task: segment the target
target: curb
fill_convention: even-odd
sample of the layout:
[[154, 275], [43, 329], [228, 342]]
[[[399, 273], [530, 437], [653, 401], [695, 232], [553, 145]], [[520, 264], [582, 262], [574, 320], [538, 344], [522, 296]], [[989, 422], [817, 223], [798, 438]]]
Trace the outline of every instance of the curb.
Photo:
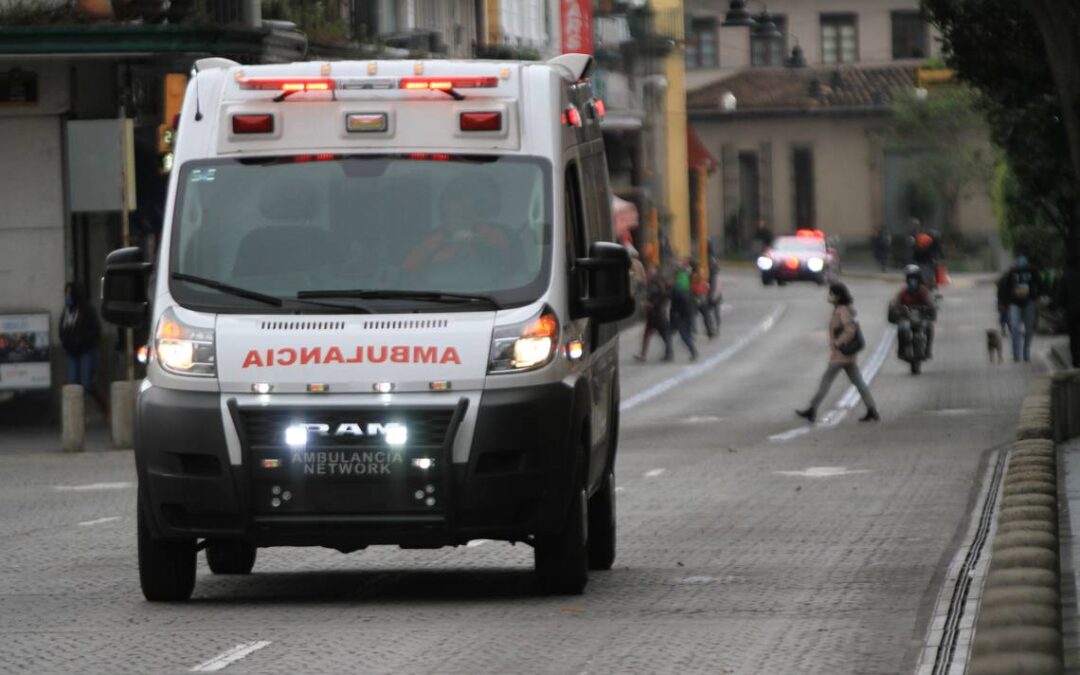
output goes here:
[[985, 594], [976, 619], [968, 673], [988, 675], [1047, 675], [1063, 673], [1064, 665], [1061, 608], [1056, 449], [1054, 441], [1050, 377], [1039, 377], [1030, 384], [1021, 408], [1015, 441], [1009, 449], [1008, 465], [1002, 488], [1002, 498], [987, 577]]

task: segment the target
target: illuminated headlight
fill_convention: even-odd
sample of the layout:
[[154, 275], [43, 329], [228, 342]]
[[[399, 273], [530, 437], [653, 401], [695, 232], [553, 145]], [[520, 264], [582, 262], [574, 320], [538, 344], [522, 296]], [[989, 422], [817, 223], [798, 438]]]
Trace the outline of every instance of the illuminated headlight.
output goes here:
[[760, 256], [757, 260], [757, 265], [760, 270], [765, 271], [771, 270], [774, 264], [772, 258], [767, 256]]
[[402, 446], [406, 444], [408, 436], [407, 428], [404, 424], [392, 423], [386, 426], [385, 435], [387, 444], [391, 446]]
[[169, 307], [165, 312], [158, 323], [155, 333], [155, 356], [165, 370], [176, 374], [209, 377], [216, 375], [214, 329], [192, 326], [179, 320], [173, 310]]
[[812, 272], [821, 272], [824, 268], [824, 260], [820, 258], [810, 258], [807, 263], [808, 269]]
[[495, 328], [489, 359], [489, 373], [516, 372], [537, 368], [550, 362], [557, 350], [559, 335], [559, 323], [554, 313], [546, 307], [539, 315], [523, 323]]
[[307, 429], [301, 425], [293, 425], [286, 428], [285, 433], [285, 443], [291, 448], [302, 448], [306, 446], [307, 442]]

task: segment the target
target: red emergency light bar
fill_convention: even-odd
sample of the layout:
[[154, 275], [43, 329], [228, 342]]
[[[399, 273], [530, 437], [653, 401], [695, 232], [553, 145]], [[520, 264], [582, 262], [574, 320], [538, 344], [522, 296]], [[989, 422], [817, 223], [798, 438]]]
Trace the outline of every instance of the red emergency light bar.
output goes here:
[[800, 229], [796, 231], [796, 236], [802, 238], [808, 238], [823, 239], [825, 235], [823, 231], [814, 229]]
[[427, 90], [448, 91], [457, 89], [490, 88], [498, 87], [498, 78], [494, 77], [408, 77], [399, 79], [399, 88], [407, 90]]
[[243, 77], [238, 80], [238, 84], [241, 89], [250, 90], [290, 92], [330, 91], [335, 89], [335, 82], [332, 78], [318, 77], [296, 77], [288, 78], [266, 77]]

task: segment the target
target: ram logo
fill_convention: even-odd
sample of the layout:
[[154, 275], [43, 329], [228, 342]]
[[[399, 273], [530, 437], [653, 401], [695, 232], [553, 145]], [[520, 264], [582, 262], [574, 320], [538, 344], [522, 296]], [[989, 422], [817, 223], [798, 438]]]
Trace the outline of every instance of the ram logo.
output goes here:
[[330, 424], [315, 423], [301, 424], [307, 433], [327, 437], [327, 436], [342, 437], [385, 436], [394, 429], [403, 426], [396, 423], [368, 423], [364, 424], [352, 422], [353, 423], [339, 423], [332, 430]]

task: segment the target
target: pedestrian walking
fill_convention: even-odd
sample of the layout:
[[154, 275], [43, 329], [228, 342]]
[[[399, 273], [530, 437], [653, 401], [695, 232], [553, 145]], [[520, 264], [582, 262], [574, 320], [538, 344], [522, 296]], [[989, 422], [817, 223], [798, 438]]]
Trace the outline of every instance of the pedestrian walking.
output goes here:
[[1080, 369], [1080, 257], [1075, 253], [1069, 253], [1066, 258], [1064, 275], [1059, 280], [1056, 300], [1059, 307], [1065, 312], [1066, 330], [1069, 336], [1072, 366]]
[[853, 306], [853, 298], [847, 286], [842, 283], [836, 282], [830, 284], [828, 300], [834, 307], [829, 324], [829, 336], [830, 356], [829, 363], [821, 379], [819, 387], [807, 408], [795, 411], [797, 415], [811, 422], [815, 421], [818, 408], [825, 397], [839, 372], [843, 370], [859, 392], [868, 412], [859, 421], [878, 421], [880, 417], [873, 398], [857, 364], [856, 355], [862, 344], [861, 333], [855, 319], [856, 313]]
[[669, 315], [671, 330], [676, 331], [690, 352], [690, 359], [695, 360], [698, 354], [693, 337], [692, 332], [695, 310], [691, 291], [690, 274], [688, 266], [682, 266], [676, 270], [674, 282], [672, 289]]
[[714, 338], [716, 333], [716, 328], [714, 324], [712, 311], [710, 305], [710, 289], [707, 277], [699, 270], [695, 269], [691, 277], [691, 291], [695, 309], [701, 316], [708, 339]]
[[996, 303], [998, 315], [998, 320], [1001, 336], [1007, 336], [1009, 327], [1009, 311], [1010, 299], [1008, 295], [1008, 289], [1007, 285], [1009, 276], [1008, 270], [1000, 276], [996, 283]]
[[669, 293], [666, 281], [656, 266], [650, 266], [647, 272], [647, 277], [644, 302], [645, 323], [640, 352], [634, 355], [637, 360], [646, 361], [648, 346], [653, 334], [659, 334], [664, 344], [664, 355], [663, 360], [670, 361], [673, 357], [669, 321]]
[[69, 283], [65, 285], [64, 309], [61, 315], [59, 334], [62, 346], [66, 355], [66, 380], [68, 384], [80, 384], [104, 412], [108, 409], [105, 400], [96, 387], [97, 349], [100, 333], [100, 323], [95, 310], [78, 283]]
[[1037, 308], [1036, 302], [1040, 294], [1040, 279], [1038, 271], [1030, 263], [1026, 255], [1019, 255], [1015, 264], [1006, 274], [1003, 293], [1009, 304], [1009, 328], [1011, 335], [1012, 349], [1014, 362], [1020, 361], [1022, 355], [1024, 362], [1029, 362]]
[[774, 238], [773, 232], [768, 228], [764, 219], [759, 219], [756, 226], [756, 230], [754, 237], [758, 244], [758, 252], [763, 251], [772, 245]]

